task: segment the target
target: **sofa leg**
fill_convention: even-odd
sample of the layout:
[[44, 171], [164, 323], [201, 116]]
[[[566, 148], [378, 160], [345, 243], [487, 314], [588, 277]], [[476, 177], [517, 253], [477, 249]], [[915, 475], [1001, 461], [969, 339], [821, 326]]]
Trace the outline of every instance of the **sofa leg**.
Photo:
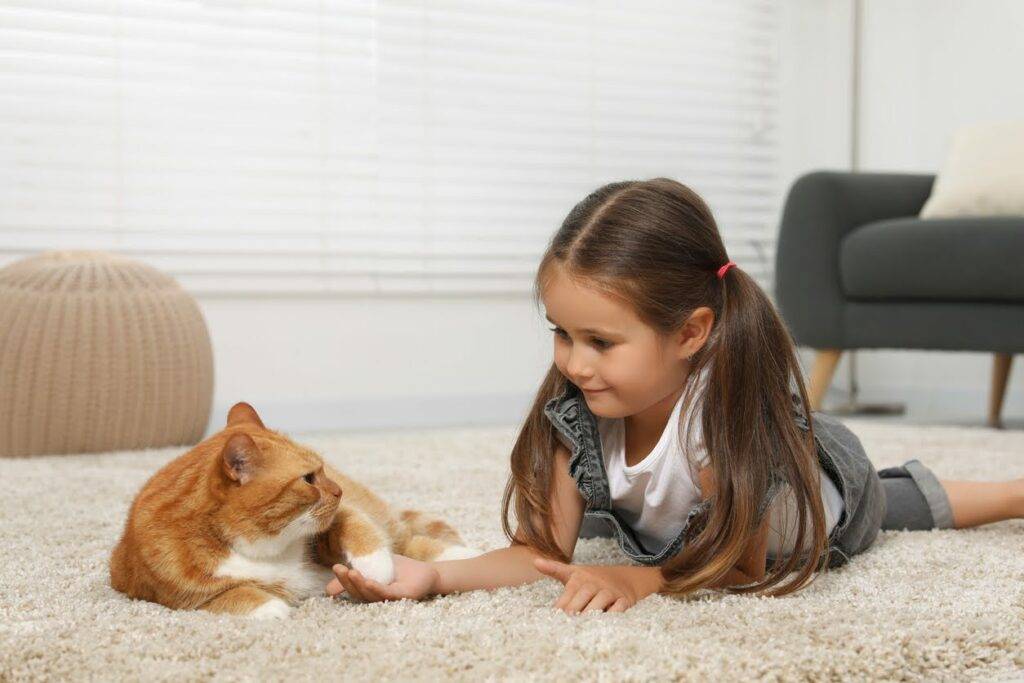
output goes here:
[[1009, 353], [995, 353], [993, 359], [989, 403], [988, 426], [999, 429], [1003, 427], [1001, 416], [1002, 408], [1009, 376], [1013, 355]]
[[810, 377], [808, 391], [811, 410], [820, 410], [827, 391], [831, 383], [834, 372], [842, 353], [842, 349], [818, 349]]

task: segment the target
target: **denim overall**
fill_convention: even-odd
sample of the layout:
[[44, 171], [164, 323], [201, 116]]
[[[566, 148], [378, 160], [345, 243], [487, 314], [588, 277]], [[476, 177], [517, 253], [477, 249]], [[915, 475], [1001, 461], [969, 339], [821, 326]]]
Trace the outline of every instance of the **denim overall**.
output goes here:
[[[867, 549], [875, 539], [886, 515], [888, 497], [899, 496], [902, 502], [894, 508], [895, 516], [888, 528], [928, 528], [953, 526], [947, 500], [934, 475], [916, 461], [909, 461], [905, 466], [876, 472], [857, 437], [834, 417], [812, 411], [817, 456], [824, 472], [834, 482], [843, 499], [844, 511], [829, 536], [828, 567], [841, 567], [854, 555]], [[592, 527], [609, 527], [621, 550], [634, 561], [647, 565], [659, 565], [678, 553], [684, 546], [687, 528], [693, 518], [710, 505], [710, 500], [701, 501], [691, 509], [677, 537], [663, 548], [645, 548], [613, 508], [597, 423], [578, 388], [571, 383], [564, 393], [546, 403], [544, 413], [556, 430], [564, 436], [571, 448], [569, 471], [586, 503], [585, 520]], [[773, 498], [786, 484], [781, 475], [773, 479], [758, 512], [764, 514]], [[893, 485], [905, 478], [919, 502], [914, 504], [908, 490], [885, 486], [879, 474], [892, 478]], [[800, 413], [798, 396], [792, 395], [794, 420], [801, 430], [808, 431], [807, 419]], [[769, 553], [767, 565], [777, 560]], [[909, 521], [915, 517], [924, 521], [917, 523]]]

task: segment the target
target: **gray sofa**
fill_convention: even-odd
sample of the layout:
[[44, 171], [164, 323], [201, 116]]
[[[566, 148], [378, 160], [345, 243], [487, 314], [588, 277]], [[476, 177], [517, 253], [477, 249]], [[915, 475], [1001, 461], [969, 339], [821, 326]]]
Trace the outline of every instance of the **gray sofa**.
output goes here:
[[914, 349], [994, 352], [988, 423], [1000, 427], [1000, 413], [1013, 354], [1024, 350], [1024, 217], [919, 219], [917, 215], [930, 194], [935, 175], [816, 171], [800, 177], [790, 189], [783, 212], [776, 255], [775, 284], [776, 302], [797, 343], [818, 350], [809, 385], [812, 403], [818, 410], [843, 349]]

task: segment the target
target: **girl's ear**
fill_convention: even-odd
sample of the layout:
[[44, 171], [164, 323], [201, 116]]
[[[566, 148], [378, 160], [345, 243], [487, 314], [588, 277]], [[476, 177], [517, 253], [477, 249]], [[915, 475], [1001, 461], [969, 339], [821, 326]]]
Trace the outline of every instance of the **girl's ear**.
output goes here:
[[678, 350], [680, 359], [687, 359], [701, 349], [705, 344], [711, 332], [715, 319], [713, 310], [708, 307], [697, 307], [683, 324], [678, 333]]
[[266, 428], [255, 410], [251, 405], [245, 402], [237, 402], [229, 411], [227, 421], [228, 426], [239, 424], [253, 424], [264, 430]]
[[259, 450], [252, 438], [246, 433], [237, 433], [230, 437], [223, 448], [221, 456], [223, 471], [230, 479], [243, 485], [252, 479], [258, 465]]

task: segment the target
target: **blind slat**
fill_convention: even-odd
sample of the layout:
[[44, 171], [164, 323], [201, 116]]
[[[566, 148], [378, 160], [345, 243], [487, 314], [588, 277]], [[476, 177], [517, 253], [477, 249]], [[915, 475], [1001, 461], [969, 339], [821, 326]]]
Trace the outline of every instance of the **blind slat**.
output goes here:
[[170, 0], [36, 0], [6, 3], [0, 10], [0, 255], [0, 265], [43, 249], [95, 248], [130, 254], [164, 268], [196, 292], [235, 295], [258, 292], [519, 294], [528, 292], [537, 260], [551, 233], [574, 203], [599, 184], [624, 178], [671, 176], [693, 187], [711, 206], [731, 256], [764, 285], [770, 285], [778, 202], [778, 6], [770, 0], [646, 0], [639, 3], [421, 0], [206, 0], [203, 4]]

